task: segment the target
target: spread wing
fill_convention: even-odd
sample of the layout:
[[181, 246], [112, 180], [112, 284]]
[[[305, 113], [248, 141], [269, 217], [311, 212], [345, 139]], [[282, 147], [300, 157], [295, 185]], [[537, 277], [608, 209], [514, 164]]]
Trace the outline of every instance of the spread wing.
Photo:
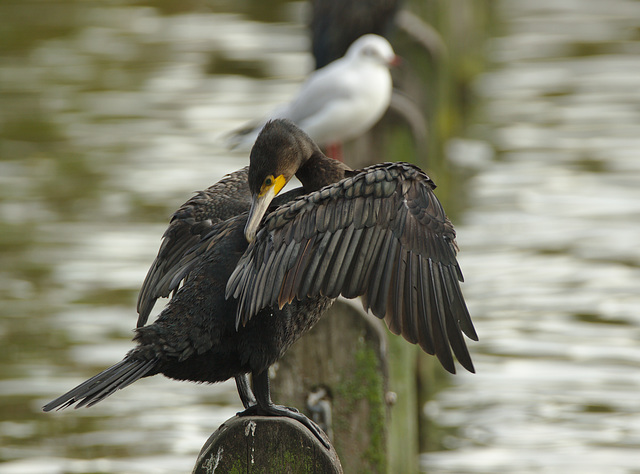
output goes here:
[[276, 304], [281, 307], [294, 300], [320, 296], [353, 298], [362, 295], [364, 307], [386, 322], [391, 331], [420, 346], [428, 353], [435, 354], [447, 370], [455, 372], [451, 348], [461, 364], [470, 371], [474, 370], [462, 333], [473, 339], [478, 340], [458, 282], [464, 280], [456, 259], [455, 232], [433, 190], [436, 186], [418, 167], [404, 163], [387, 163], [369, 167], [355, 175], [280, 207], [266, 218], [263, 227], [238, 264], [227, 285], [227, 297], [238, 298], [237, 324], [244, 324], [262, 308]]
[[218, 182], [207, 189], [199, 192], [185, 203], [173, 214], [169, 226], [163, 236], [163, 240], [157, 256], [149, 270], [140, 291], [137, 306], [139, 316], [137, 326], [140, 327], [145, 325], [157, 298], [167, 296], [179, 286], [185, 264], [184, 256], [207, 235], [216, 224], [248, 210], [251, 204], [251, 198], [248, 186], [248, 166], [224, 177]]

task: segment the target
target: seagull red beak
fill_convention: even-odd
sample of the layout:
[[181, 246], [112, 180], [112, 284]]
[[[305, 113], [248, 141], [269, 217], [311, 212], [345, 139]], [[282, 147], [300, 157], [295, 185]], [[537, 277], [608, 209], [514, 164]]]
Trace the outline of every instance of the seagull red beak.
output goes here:
[[401, 65], [403, 61], [401, 57], [397, 55], [396, 54], [389, 64], [392, 66], [396, 67]]

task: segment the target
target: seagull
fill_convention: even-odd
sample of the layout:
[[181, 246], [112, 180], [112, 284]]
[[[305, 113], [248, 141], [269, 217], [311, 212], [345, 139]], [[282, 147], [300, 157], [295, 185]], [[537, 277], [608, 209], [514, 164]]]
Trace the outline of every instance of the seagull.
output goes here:
[[392, 90], [392, 81], [389, 69], [399, 61], [388, 41], [382, 37], [371, 33], [357, 39], [349, 48], [343, 57], [312, 73], [302, 86], [298, 94], [291, 102], [276, 109], [263, 120], [235, 132], [229, 138], [229, 147], [248, 150], [255, 141], [260, 131], [268, 120], [279, 118], [291, 120], [301, 128], [333, 157], [341, 159], [341, 142], [355, 138], [364, 133], [377, 123], [389, 106]]

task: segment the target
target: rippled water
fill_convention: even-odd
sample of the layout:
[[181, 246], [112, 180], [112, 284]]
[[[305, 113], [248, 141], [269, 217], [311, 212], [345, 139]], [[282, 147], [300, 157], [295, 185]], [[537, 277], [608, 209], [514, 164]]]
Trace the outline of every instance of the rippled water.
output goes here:
[[[191, 472], [198, 451], [211, 432], [241, 407], [233, 383], [198, 387], [161, 378], [147, 379], [92, 409], [45, 414], [39, 409], [45, 402], [120, 359], [130, 347], [137, 291], [158, 248], [169, 214], [196, 190], [205, 188], [226, 173], [247, 164], [245, 154], [227, 152], [222, 136], [291, 95], [311, 64], [298, 4], [269, 2], [270, 16], [279, 23], [258, 22], [240, 11], [224, 13], [224, 4], [203, 11], [163, 12], [159, 8], [86, 2], [46, 3], [0, 4], [0, 20], [5, 41], [0, 43], [0, 292], [1, 369], [0, 473], [118, 472]], [[29, 34], [21, 32], [20, 25], [29, 25]]]
[[474, 173], [467, 188], [469, 207], [457, 226], [462, 251], [460, 259], [467, 280], [464, 289], [482, 341], [472, 348], [478, 373], [455, 376], [452, 385], [425, 408], [437, 423], [453, 429], [446, 441], [450, 450], [422, 455], [423, 467], [429, 472], [517, 473], [540, 472], [567, 473], [640, 472], [640, 194], [640, 55], [640, 3], [631, 1], [595, 2], [570, 2], [502, 0], [495, 10], [504, 22], [504, 32], [488, 45], [493, 69], [478, 80], [477, 89], [484, 101], [484, 112], [471, 134], [482, 141], [456, 141], [450, 145], [451, 158]]
[[[254, 2], [234, 8], [215, 0], [203, 11], [188, 5], [182, 13], [144, 6], [110, 6], [91, 2], [1, 4], [0, 125], [0, 386], [0, 473], [118, 472], [189, 472], [199, 449], [214, 428], [240, 408], [233, 383], [200, 387], [159, 378], [142, 380], [92, 409], [42, 415], [42, 404], [119, 359], [130, 346], [137, 290], [157, 249], [168, 215], [195, 190], [208, 186], [226, 172], [246, 164], [246, 156], [225, 151], [221, 136], [288, 97], [311, 64], [298, 4]], [[638, 396], [640, 385], [640, 296], [638, 290], [640, 255], [640, 43], [640, 2], [573, 2], [501, 0], [494, 9], [503, 22], [499, 34], [487, 47], [493, 66], [476, 84], [484, 105], [467, 138], [450, 142], [451, 162], [469, 177], [467, 210], [456, 220], [467, 298], [482, 341], [470, 345], [478, 373], [453, 376], [451, 386], [424, 408], [435, 422], [451, 432], [444, 440], [447, 450], [423, 455], [423, 467], [430, 472], [640, 472], [640, 422]], [[272, 24], [248, 15], [262, 4]]]

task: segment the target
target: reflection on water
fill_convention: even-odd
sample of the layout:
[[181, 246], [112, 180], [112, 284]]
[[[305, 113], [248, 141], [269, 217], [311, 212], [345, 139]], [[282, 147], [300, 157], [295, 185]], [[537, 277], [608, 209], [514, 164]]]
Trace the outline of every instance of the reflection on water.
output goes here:
[[[107, 6], [91, 2], [68, 2], [52, 4], [24, 2], [0, 5], [0, 53], [0, 333], [2, 337], [1, 366], [0, 471], [46, 473], [75, 472], [189, 472], [204, 441], [217, 426], [241, 408], [232, 383], [198, 387], [161, 378], [145, 380], [92, 409], [45, 414], [39, 410], [43, 403], [120, 359], [131, 346], [137, 291], [158, 247], [168, 215], [195, 190], [203, 188], [246, 163], [246, 156], [226, 152], [219, 137], [289, 96], [308, 67], [305, 32], [296, 9], [285, 3], [257, 2], [269, 6], [269, 19], [280, 23], [264, 23], [222, 7], [194, 13], [197, 4], [178, 12], [143, 6]], [[290, 80], [258, 80], [245, 76], [248, 63], [265, 76], [283, 75]]]
[[[492, 41], [489, 50], [495, 67], [478, 81], [478, 89], [485, 102], [484, 121], [476, 126], [477, 136], [487, 139], [496, 151], [495, 161], [486, 160], [486, 147], [473, 142], [450, 147], [453, 155], [464, 166], [476, 167], [468, 188], [469, 208], [457, 227], [466, 279], [465, 290], [482, 341], [473, 348], [478, 375], [461, 374], [425, 408], [438, 423], [454, 429], [446, 444], [452, 450], [423, 455], [423, 467], [429, 472], [558, 472], [567, 473], [638, 472], [640, 441], [640, 295], [637, 288], [640, 280], [640, 55], [640, 35], [637, 28], [640, 3], [621, 0], [606, 3], [503, 0], [496, 10], [503, 19], [506, 33]], [[475, 152], [477, 159], [458, 154]]]
[[[244, 165], [247, 157], [227, 153], [218, 139], [227, 132], [289, 97], [310, 62], [297, 4], [247, 3], [247, 12], [233, 11], [227, 2], [210, 2], [208, 11], [193, 13], [199, 2], [186, 2], [180, 12], [172, 9], [176, 2], [116, 7], [73, 1], [0, 4], [0, 32], [0, 331], [3, 346], [0, 369], [0, 473], [119, 472], [189, 472], [200, 447], [214, 428], [240, 408], [233, 383], [202, 387], [156, 378], [143, 380], [90, 410], [40, 414], [42, 404], [120, 358], [130, 346], [136, 292], [158, 247], [166, 217], [194, 191], [207, 186], [228, 171]], [[431, 472], [627, 472], [639, 467], [640, 428], [637, 395], [640, 384], [640, 300], [637, 289], [640, 259], [640, 159], [639, 35], [637, 25], [640, 3], [625, 0], [573, 2], [503, 0], [496, 9], [507, 32], [488, 45], [496, 69], [479, 80], [477, 88], [485, 100], [485, 118], [470, 131], [478, 141], [451, 142], [452, 160], [475, 173], [468, 185], [469, 208], [457, 224], [467, 282], [464, 289], [482, 340], [471, 347], [479, 374], [461, 374], [425, 409], [438, 424], [452, 428], [445, 451], [424, 455], [423, 466]], [[246, 15], [258, 6], [268, 11], [268, 24]], [[293, 79], [254, 79], [276, 75]]]

